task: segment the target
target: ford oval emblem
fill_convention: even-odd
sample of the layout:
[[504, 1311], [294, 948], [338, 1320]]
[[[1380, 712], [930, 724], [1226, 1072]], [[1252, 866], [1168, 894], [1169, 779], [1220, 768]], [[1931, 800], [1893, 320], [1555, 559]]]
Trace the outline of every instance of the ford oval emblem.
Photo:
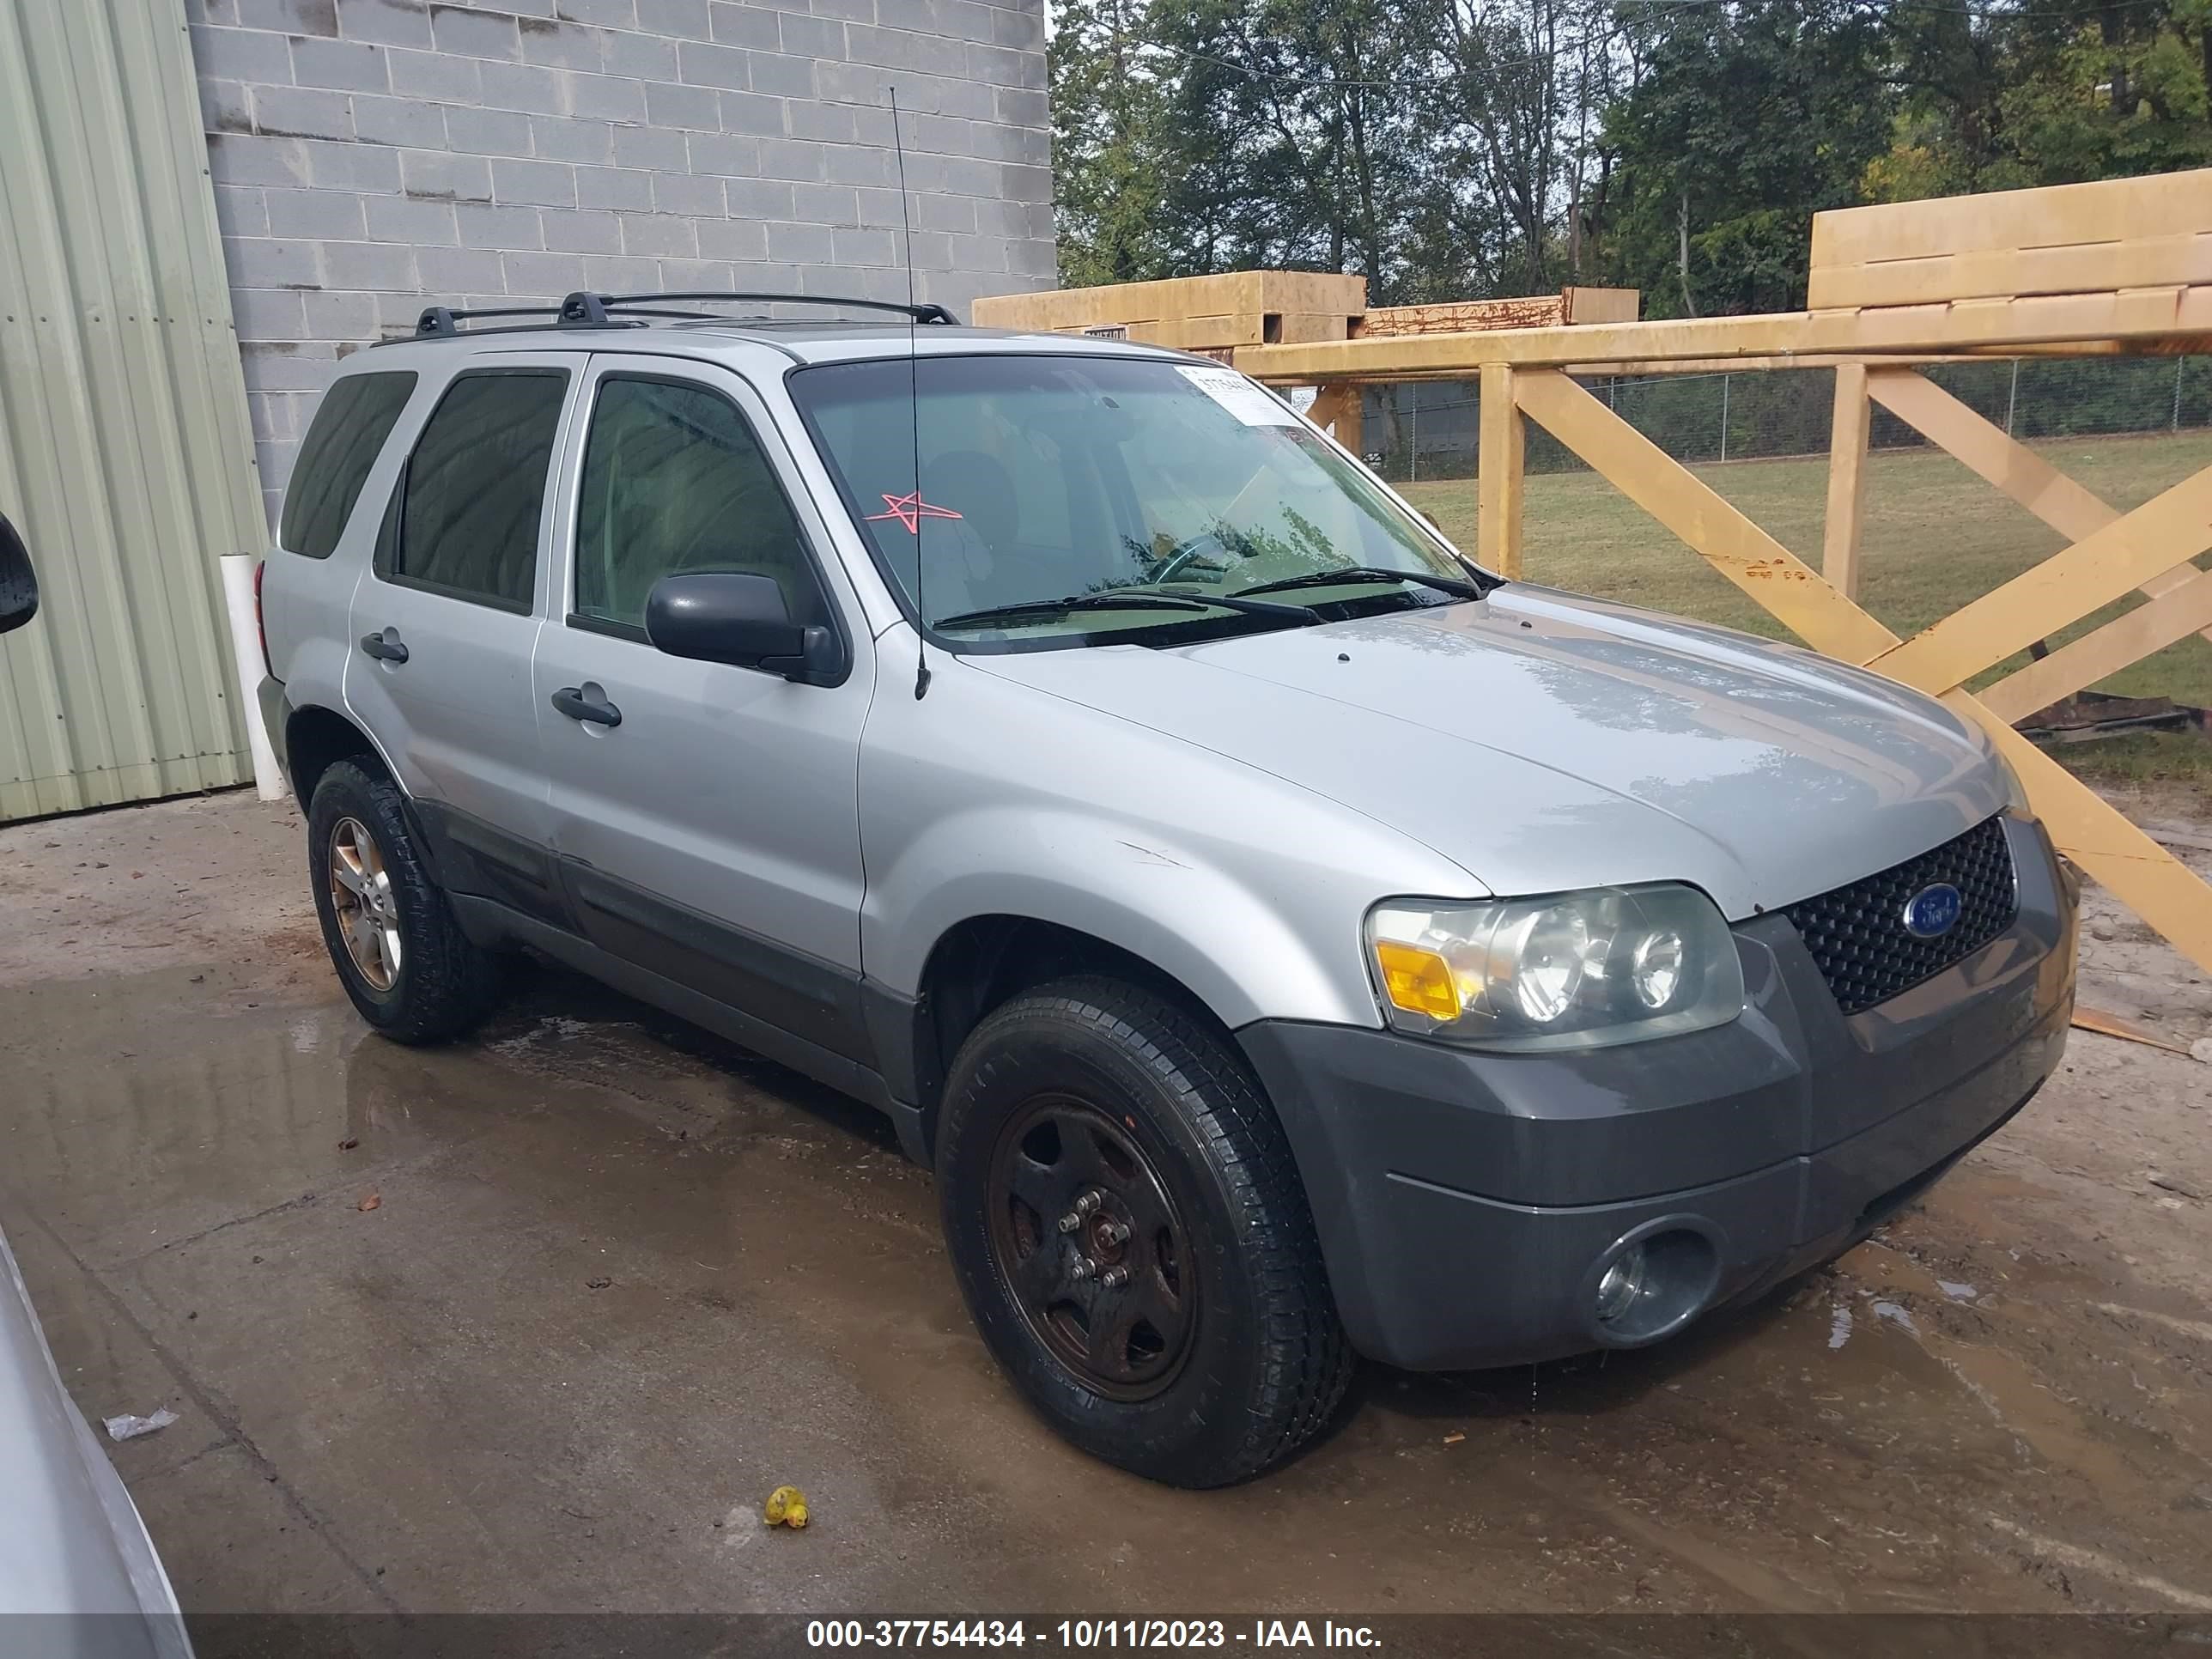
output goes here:
[[1963, 898], [1958, 888], [1948, 883], [1938, 883], [1926, 887], [1912, 896], [1903, 907], [1902, 920], [1906, 931], [1918, 939], [1935, 939], [1948, 933], [1958, 923], [1963, 910]]

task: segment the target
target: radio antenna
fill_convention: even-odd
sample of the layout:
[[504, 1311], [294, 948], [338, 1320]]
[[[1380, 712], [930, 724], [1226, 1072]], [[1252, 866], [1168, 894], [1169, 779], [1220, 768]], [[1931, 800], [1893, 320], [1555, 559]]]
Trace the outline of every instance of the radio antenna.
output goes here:
[[902, 249], [908, 300], [909, 409], [913, 468], [912, 480], [915, 565], [915, 595], [917, 619], [917, 657], [914, 695], [917, 702], [925, 696], [932, 679], [927, 659], [927, 614], [924, 581], [922, 492], [920, 474], [920, 445], [915, 266], [911, 242], [911, 217], [896, 88], [888, 88], [902, 218]]

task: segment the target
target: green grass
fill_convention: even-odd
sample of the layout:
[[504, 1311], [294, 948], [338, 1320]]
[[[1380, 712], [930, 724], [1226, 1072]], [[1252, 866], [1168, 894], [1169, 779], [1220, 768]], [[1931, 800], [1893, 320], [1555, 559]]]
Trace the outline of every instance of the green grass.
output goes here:
[[[1859, 602], [1894, 631], [1907, 637], [2059, 550], [2064, 539], [1946, 454], [1929, 450], [1878, 453], [1869, 459]], [[1781, 623], [1593, 472], [1532, 475], [1526, 483], [1526, 575], [1529, 579], [1777, 637], [1788, 637]], [[2212, 431], [2170, 435], [2057, 440], [2036, 446], [2051, 461], [2115, 507], [2126, 511], [2212, 462]], [[1824, 456], [1692, 466], [1691, 470], [1799, 556], [1819, 567], [1827, 468]], [[2194, 735], [2159, 735], [2066, 746], [2061, 758], [2076, 771], [2122, 777], [2212, 780], [2212, 743]], [[2212, 707], [2212, 642], [2193, 636], [2117, 673], [2097, 689]], [[1465, 548], [1475, 547], [1476, 486], [1471, 479], [1401, 486]], [[2064, 643], [2140, 602], [2133, 595], [2051, 636], [2052, 646]], [[2024, 653], [1978, 678], [1989, 684], [2026, 661]]]

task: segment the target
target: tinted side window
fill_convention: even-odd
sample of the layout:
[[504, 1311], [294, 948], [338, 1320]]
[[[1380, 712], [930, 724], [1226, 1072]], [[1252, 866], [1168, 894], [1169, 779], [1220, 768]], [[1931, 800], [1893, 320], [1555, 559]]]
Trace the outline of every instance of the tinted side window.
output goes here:
[[512, 610], [531, 609], [543, 501], [568, 375], [555, 368], [474, 371], [455, 379], [419, 436], [402, 476], [375, 563], [378, 574]]
[[302, 444], [287, 490], [281, 517], [279, 543], [285, 550], [313, 558], [325, 558], [335, 550], [370, 469], [415, 386], [417, 377], [412, 370], [361, 374], [339, 380], [326, 392]]
[[575, 610], [578, 616], [641, 627], [647, 593], [661, 576], [679, 572], [758, 572], [777, 580], [794, 621], [819, 620], [819, 592], [793, 512], [743, 414], [725, 396], [696, 385], [610, 375], [601, 380], [588, 432], [578, 515]]

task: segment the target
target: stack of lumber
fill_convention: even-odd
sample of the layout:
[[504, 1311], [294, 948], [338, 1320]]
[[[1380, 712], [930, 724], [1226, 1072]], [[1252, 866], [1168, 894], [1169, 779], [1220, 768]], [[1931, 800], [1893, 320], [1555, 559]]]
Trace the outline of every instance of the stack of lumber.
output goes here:
[[980, 326], [1121, 338], [1226, 358], [1239, 347], [1335, 342], [1373, 337], [1449, 333], [1637, 320], [1638, 290], [1571, 287], [1553, 295], [1368, 308], [1364, 278], [1325, 273], [1260, 270], [992, 297], [976, 301], [971, 318]]

